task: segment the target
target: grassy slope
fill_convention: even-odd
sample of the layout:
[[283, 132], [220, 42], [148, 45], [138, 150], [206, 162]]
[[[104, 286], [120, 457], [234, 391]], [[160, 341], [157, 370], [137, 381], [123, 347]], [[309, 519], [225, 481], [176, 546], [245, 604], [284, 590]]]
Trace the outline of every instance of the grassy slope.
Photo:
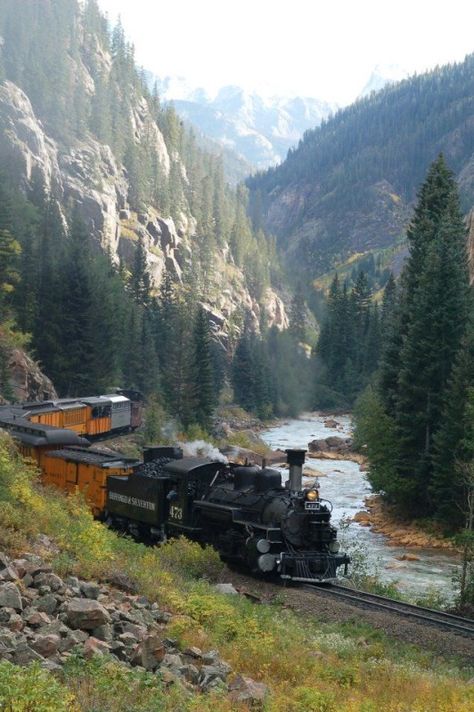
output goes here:
[[[13, 553], [28, 550], [39, 533], [45, 534], [57, 544], [57, 551], [48, 553], [54, 568], [61, 576], [69, 572], [85, 577], [133, 582], [139, 591], [175, 614], [168, 633], [184, 644], [193, 644], [205, 649], [217, 648], [235, 669], [265, 682], [272, 690], [264, 708], [268, 712], [433, 712], [466, 712], [474, 710], [474, 687], [465, 682], [470, 673], [434, 660], [427, 652], [397, 644], [369, 628], [327, 625], [303, 618], [277, 604], [257, 606], [243, 597], [226, 597], [215, 592], [209, 583], [219, 575], [222, 566], [213, 551], [181, 540], [157, 549], [147, 548], [120, 537], [93, 520], [81, 499], [42, 489], [37, 483], [36, 472], [17, 456], [8, 438], [0, 438], [0, 546]], [[22, 669], [0, 662], [0, 708], [16, 712], [76, 711], [101, 712], [184, 710], [223, 712], [239, 709], [223, 695], [191, 695], [176, 688], [163, 689], [157, 675], [133, 672], [107, 660], [84, 661], [73, 656], [59, 678], [36, 667]]]

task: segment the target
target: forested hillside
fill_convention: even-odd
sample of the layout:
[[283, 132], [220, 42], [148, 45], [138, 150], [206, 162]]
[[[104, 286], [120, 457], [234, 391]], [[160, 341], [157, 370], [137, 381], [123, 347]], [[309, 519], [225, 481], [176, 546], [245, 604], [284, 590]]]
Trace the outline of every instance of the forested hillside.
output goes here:
[[[62, 395], [101, 391], [119, 384], [138, 387], [148, 395], [159, 394], [167, 411], [187, 426], [195, 419], [206, 428], [223, 384], [230, 382], [232, 357], [239, 337], [245, 332], [264, 335], [270, 329], [282, 330], [289, 326], [285, 306], [273, 288], [283, 284], [274, 243], [261, 231], [254, 231], [247, 216], [247, 189], [231, 189], [226, 182], [220, 155], [206, 152], [170, 106], [162, 106], [157, 91], [149, 91], [121, 25], [110, 28], [94, 0], [81, 4], [74, 0], [17, 3], [7, 0], [0, 5], [0, 225], [5, 272], [0, 277], [3, 287], [1, 298], [1, 396], [11, 398], [8, 365], [14, 345], [26, 343]], [[283, 403], [275, 392], [272, 403]]]
[[291, 150], [284, 164], [247, 179], [251, 192], [251, 209], [254, 225], [265, 226], [278, 235], [279, 243], [295, 263], [306, 269], [310, 278], [323, 273], [352, 254], [389, 246], [403, 238], [418, 188], [431, 162], [442, 151], [459, 180], [463, 208], [466, 213], [474, 203], [474, 55], [470, 55], [460, 64], [446, 66], [391, 86], [342, 110], [314, 130], [306, 132], [297, 149]]

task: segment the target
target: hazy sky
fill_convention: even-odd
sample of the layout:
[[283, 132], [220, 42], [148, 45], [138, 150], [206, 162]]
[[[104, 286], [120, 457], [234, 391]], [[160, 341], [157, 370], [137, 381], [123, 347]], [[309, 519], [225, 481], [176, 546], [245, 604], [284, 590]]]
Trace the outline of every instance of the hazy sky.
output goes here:
[[359, 0], [122, 0], [99, 0], [100, 7], [113, 19], [120, 13], [127, 36], [135, 43], [138, 62], [161, 76], [182, 75], [194, 84], [212, 89], [225, 84], [236, 84], [270, 93], [291, 93], [322, 98], [343, 103], [353, 99], [360, 91], [376, 64], [398, 64], [413, 73], [444, 63], [463, 59], [466, 54], [474, 51], [474, 0]]

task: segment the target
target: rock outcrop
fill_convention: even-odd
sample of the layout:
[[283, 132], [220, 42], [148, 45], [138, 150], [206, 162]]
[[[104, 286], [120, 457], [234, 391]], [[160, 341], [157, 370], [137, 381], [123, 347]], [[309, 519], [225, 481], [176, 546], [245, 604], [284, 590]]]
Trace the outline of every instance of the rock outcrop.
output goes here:
[[43, 400], [54, 399], [58, 397], [52, 382], [48, 377], [44, 375], [36, 362], [25, 352], [21, 349], [13, 349], [10, 356], [9, 361], [10, 384], [13, 392], [15, 402], [20, 402], [34, 400]]

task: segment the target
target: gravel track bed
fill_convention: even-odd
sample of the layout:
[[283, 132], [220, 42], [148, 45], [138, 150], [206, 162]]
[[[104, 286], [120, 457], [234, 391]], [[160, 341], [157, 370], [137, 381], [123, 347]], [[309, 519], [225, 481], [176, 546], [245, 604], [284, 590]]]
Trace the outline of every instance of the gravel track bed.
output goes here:
[[311, 615], [321, 622], [364, 623], [383, 631], [388, 635], [405, 643], [409, 643], [428, 649], [443, 658], [460, 657], [463, 664], [474, 665], [474, 645], [472, 639], [466, 638], [446, 630], [441, 630], [431, 626], [416, 623], [413, 619], [405, 620], [402, 616], [383, 611], [371, 610], [330, 597], [326, 592], [308, 591], [294, 587], [286, 587], [258, 580], [237, 572], [228, 570], [221, 580], [230, 582], [239, 590], [259, 597], [263, 603], [270, 602], [276, 598], [282, 605], [306, 616]]

